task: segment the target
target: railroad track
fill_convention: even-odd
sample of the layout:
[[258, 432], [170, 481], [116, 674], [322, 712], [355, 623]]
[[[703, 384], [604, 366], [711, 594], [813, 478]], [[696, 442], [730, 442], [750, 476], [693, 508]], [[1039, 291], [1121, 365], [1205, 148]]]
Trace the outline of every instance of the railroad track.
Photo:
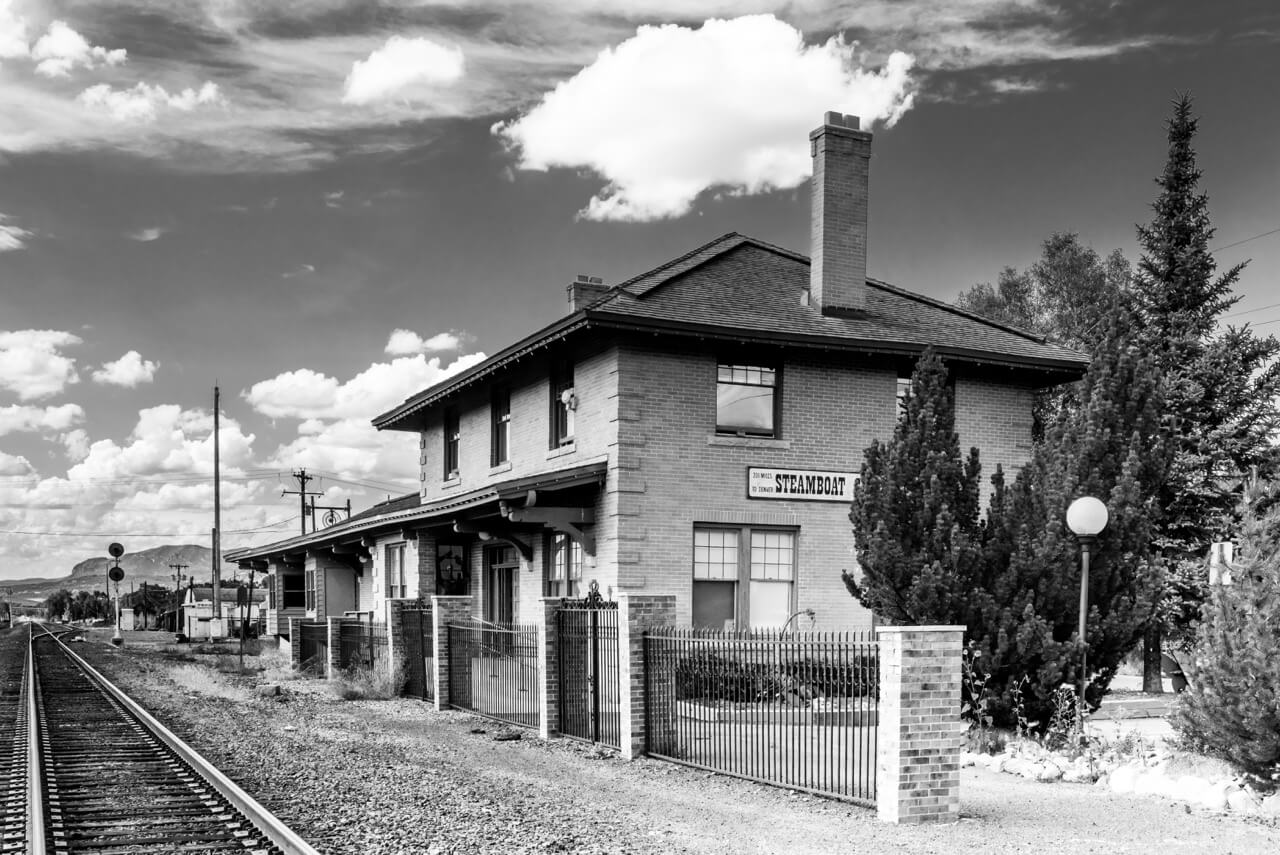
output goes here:
[[[263, 853], [267, 855], [316, 855], [315, 850], [67, 647], [54, 631], [33, 625], [25, 644], [15, 645], [13, 635], [0, 641], [0, 794], [5, 803], [0, 828], [0, 853], [25, 852], [35, 855], [142, 853]], [[23, 656], [11, 655], [23, 646]]]

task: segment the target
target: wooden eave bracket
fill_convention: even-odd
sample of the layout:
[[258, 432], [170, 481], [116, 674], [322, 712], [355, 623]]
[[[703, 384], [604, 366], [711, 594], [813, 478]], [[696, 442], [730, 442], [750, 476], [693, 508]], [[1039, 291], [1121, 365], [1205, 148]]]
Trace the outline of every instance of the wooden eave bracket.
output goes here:
[[566, 535], [581, 546], [585, 554], [594, 558], [596, 551], [594, 534], [584, 527], [595, 523], [595, 514], [593, 508], [565, 506], [539, 506], [527, 504], [523, 507], [516, 508], [503, 501], [499, 506], [503, 515], [512, 522], [539, 524]]
[[498, 540], [512, 545], [519, 553], [526, 562], [531, 562], [533, 558], [533, 546], [520, 539], [511, 528], [499, 520], [492, 523], [476, 523], [460, 520], [454, 520], [453, 529], [456, 533], [477, 535], [481, 541], [492, 540]]

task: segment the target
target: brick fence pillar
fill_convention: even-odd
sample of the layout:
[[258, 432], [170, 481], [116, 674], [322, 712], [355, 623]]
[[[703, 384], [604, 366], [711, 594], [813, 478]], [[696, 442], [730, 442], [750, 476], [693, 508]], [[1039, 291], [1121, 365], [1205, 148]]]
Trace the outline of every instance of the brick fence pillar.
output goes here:
[[325, 673], [325, 679], [332, 679], [341, 672], [341, 664], [340, 629], [343, 618], [339, 616], [329, 616], [325, 619], [327, 624], [327, 657]]
[[540, 598], [540, 609], [535, 613], [537, 617], [539, 667], [538, 671], [540, 716], [539, 721], [539, 737], [547, 740], [559, 730], [559, 698], [560, 684], [557, 629], [557, 615], [561, 602], [560, 598]]
[[288, 621], [291, 670], [297, 672], [301, 667], [301, 650], [300, 625], [303, 619], [295, 617], [291, 617]]
[[472, 597], [465, 596], [432, 596], [435, 665], [434, 670], [434, 704], [436, 710], [450, 709], [449, 681], [450, 671], [448, 633], [447, 627], [451, 623], [463, 624], [471, 621]]
[[643, 640], [644, 631], [675, 626], [676, 602], [674, 595], [644, 595], [626, 592], [618, 595], [619, 694], [621, 754], [626, 759], [631, 760], [643, 755], [645, 747], [645, 682]]
[[961, 653], [965, 626], [896, 626], [875, 628], [879, 644], [880, 695], [877, 746], [877, 814], [881, 821], [899, 824], [957, 821], [959, 814], [959, 763], [965, 727], [961, 719]]
[[382, 667], [386, 670], [389, 679], [402, 685], [406, 670], [406, 646], [403, 613], [406, 607], [418, 604], [415, 599], [386, 599], [384, 603], [384, 618], [387, 635], [386, 662]]

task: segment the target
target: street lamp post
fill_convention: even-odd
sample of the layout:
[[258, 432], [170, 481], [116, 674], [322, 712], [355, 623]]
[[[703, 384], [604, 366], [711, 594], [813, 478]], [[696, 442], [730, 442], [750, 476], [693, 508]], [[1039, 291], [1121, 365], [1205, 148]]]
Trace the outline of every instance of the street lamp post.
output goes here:
[[1087, 650], [1086, 641], [1088, 605], [1088, 587], [1090, 548], [1108, 522], [1108, 512], [1104, 502], [1089, 495], [1074, 500], [1067, 509], [1066, 518], [1068, 528], [1076, 535], [1081, 551], [1081, 578], [1078, 635], [1081, 644], [1079, 690], [1077, 701], [1077, 738], [1082, 737], [1087, 679]]

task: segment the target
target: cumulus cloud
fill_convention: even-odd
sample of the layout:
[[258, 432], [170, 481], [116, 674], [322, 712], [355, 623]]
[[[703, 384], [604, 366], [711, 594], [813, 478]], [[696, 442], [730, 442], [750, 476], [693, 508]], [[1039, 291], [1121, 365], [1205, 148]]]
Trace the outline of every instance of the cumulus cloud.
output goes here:
[[438, 333], [425, 340], [416, 332], [406, 329], [396, 329], [391, 334], [384, 350], [388, 355], [399, 356], [453, 350], [458, 350], [461, 345], [461, 335], [453, 331]]
[[24, 476], [32, 473], [34, 468], [25, 457], [18, 455], [12, 455], [0, 450], [0, 476]]
[[167, 231], [161, 227], [146, 227], [138, 230], [127, 235], [129, 239], [140, 242], [149, 242], [157, 240]]
[[818, 45], [806, 45], [801, 31], [769, 14], [727, 20], [711, 19], [697, 29], [677, 25], [641, 26], [633, 37], [601, 52], [594, 62], [544, 96], [530, 111], [512, 122], [495, 126], [496, 133], [517, 153], [520, 169], [589, 168], [608, 184], [579, 213], [588, 219], [638, 221], [677, 217], [689, 212], [697, 195], [716, 186], [747, 195], [801, 184], [812, 171], [806, 135], [826, 109], [859, 115], [866, 127], [882, 121], [890, 125], [913, 106], [912, 56], [894, 51], [879, 70], [859, 67], [852, 46], [838, 36]]
[[61, 435], [59, 439], [64, 447], [67, 458], [74, 463], [82, 462], [88, 455], [90, 450], [90, 442], [87, 432], [82, 429], [75, 429]]
[[0, 60], [25, 57], [29, 55], [29, 49], [26, 18], [14, 9], [12, 0], [0, 0]]
[[[68, 480], [114, 480], [171, 473], [195, 473], [213, 475], [212, 413], [202, 410], [189, 410], [170, 404], [139, 410], [138, 420], [126, 441], [122, 445], [108, 439], [93, 442], [85, 459], [68, 470]], [[220, 426], [220, 446], [221, 462], [227, 474], [232, 474], [250, 461], [254, 435], [244, 433], [236, 419], [223, 415]]]
[[116, 89], [107, 84], [98, 84], [82, 91], [77, 100], [86, 107], [99, 111], [118, 122], [154, 122], [163, 109], [189, 113], [199, 107], [210, 107], [227, 104], [216, 83], [206, 81], [198, 90], [189, 87], [172, 95], [162, 86], [139, 82], [133, 88]]
[[258, 412], [270, 418], [325, 419], [343, 419], [353, 412], [376, 414], [395, 406], [411, 395], [483, 360], [483, 352], [462, 356], [444, 367], [438, 357], [429, 359], [421, 354], [399, 358], [389, 363], [376, 363], [344, 383], [333, 377], [308, 369], [298, 369], [255, 384], [242, 393], [242, 397]]
[[21, 401], [36, 400], [60, 393], [67, 385], [77, 383], [79, 378], [75, 368], [75, 359], [61, 354], [61, 349], [82, 343], [82, 339], [70, 332], [50, 330], [21, 330], [17, 331], [0, 331], [0, 387], [16, 393]]
[[81, 406], [74, 404], [65, 404], [60, 406], [40, 407], [25, 405], [15, 405], [0, 407], [0, 436], [18, 432], [55, 432], [64, 431], [79, 423], [83, 422], [85, 414]]
[[393, 34], [382, 47], [372, 52], [367, 59], [354, 62], [344, 83], [342, 101], [354, 105], [365, 105], [379, 102], [423, 100], [431, 96], [434, 87], [455, 82], [463, 76], [464, 58], [460, 48], [440, 44], [426, 38], [407, 38]]
[[316, 269], [314, 265], [308, 264], [303, 264], [298, 267], [281, 274], [281, 278], [288, 279], [296, 278], [314, 273]]
[[0, 252], [12, 251], [24, 248], [26, 239], [32, 236], [32, 232], [7, 223], [8, 218], [0, 213]]
[[134, 388], [143, 383], [151, 383], [158, 367], [158, 362], [143, 359], [137, 351], [131, 350], [112, 362], [104, 363], [99, 370], [95, 370], [92, 375], [94, 382], [105, 385], [112, 385], [130, 388]]
[[266, 462], [268, 466], [278, 468], [304, 467], [309, 470], [337, 472], [348, 478], [357, 478], [404, 484], [408, 490], [417, 480], [416, 436], [400, 432], [376, 431], [366, 416], [329, 421], [316, 419], [300, 423], [297, 438], [278, 447]]
[[122, 49], [110, 49], [100, 46], [91, 46], [85, 38], [61, 20], [54, 20], [47, 31], [30, 49], [30, 57], [37, 62], [35, 72], [48, 77], [63, 77], [69, 75], [70, 71], [77, 66], [88, 69], [103, 65], [117, 65], [126, 61], [126, 51]]

